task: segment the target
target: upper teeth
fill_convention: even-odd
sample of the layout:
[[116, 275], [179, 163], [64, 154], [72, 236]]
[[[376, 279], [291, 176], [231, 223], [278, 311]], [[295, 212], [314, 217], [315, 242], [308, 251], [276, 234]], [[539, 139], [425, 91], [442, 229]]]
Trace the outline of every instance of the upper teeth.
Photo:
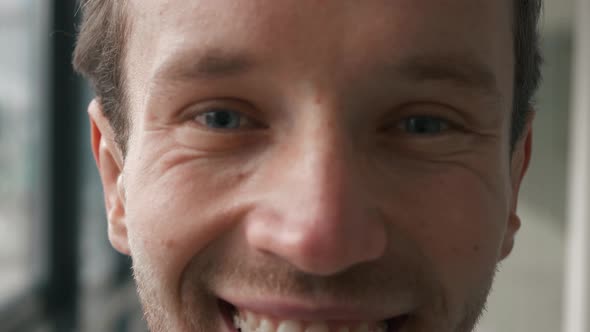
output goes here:
[[378, 323], [372, 322], [360, 322], [353, 324], [348, 324], [321, 322], [307, 322], [292, 320], [278, 320], [251, 312], [243, 310], [238, 310], [233, 317], [235, 328], [242, 332], [386, 332], [385, 322]]

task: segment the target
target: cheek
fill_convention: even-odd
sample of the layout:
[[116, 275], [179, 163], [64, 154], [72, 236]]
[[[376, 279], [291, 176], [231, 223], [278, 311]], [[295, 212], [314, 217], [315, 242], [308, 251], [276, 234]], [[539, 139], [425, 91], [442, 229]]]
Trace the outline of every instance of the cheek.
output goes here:
[[421, 227], [418, 231], [424, 244], [433, 247], [433, 252], [442, 257], [448, 257], [449, 261], [468, 259], [472, 257], [486, 255], [495, 256], [499, 248], [508, 213], [505, 197], [499, 193], [503, 191], [492, 191], [478, 179], [471, 176], [444, 174], [439, 174], [430, 178], [424, 176], [421, 180], [425, 188], [430, 186], [429, 190], [422, 190], [421, 199], [428, 209], [417, 209], [417, 218]]
[[[474, 294], [480, 294], [489, 284], [496, 268], [508, 216], [508, 206], [505, 193], [506, 181], [498, 173], [490, 173], [484, 176], [461, 167], [439, 167], [437, 172], [429, 173], [423, 172], [401, 188], [403, 196], [397, 198], [396, 211], [403, 210], [403, 222], [398, 223], [422, 251], [433, 273], [443, 287], [449, 308], [457, 308]], [[396, 212], [392, 211], [390, 215], [395, 219]]]
[[242, 167], [227, 168], [222, 166], [232, 162], [206, 158], [191, 150], [180, 148], [171, 148], [152, 152], [147, 152], [142, 155], [142, 164], [149, 166], [129, 171], [132, 180], [128, 181], [127, 221], [129, 240], [134, 261], [147, 267], [162, 286], [174, 292], [178, 290], [187, 266], [204, 248], [229, 231], [238, 219], [247, 205], [236, 201], [244, 195], [239, 195], [241, 184], [248, 176], [248, 164], [241, 162]]

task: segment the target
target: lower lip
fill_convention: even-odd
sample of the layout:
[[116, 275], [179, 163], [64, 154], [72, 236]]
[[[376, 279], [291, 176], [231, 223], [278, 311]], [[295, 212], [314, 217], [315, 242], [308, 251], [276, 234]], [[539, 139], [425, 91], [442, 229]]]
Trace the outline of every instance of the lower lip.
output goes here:
[[[232, 305], [222, 300], [218, 300], [218, 306], [226, 326], [228, 332], [240, 332], [235, 327], [233, 321], [233, 312], [235, 309]], [[387, 332], [401, 332], [403, 328], [406, 324], [409, 318], [409, 315], [403, 315], [403, 316], [389, 320], [388, 325]]]

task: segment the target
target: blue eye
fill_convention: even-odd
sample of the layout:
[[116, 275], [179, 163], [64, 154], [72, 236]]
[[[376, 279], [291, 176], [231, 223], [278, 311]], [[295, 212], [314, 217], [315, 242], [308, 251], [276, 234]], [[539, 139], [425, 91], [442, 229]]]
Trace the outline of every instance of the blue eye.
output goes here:
[[439, 134], [449, 129], [450, 127], [449, 123], [443, 119], [435, 117], [427, 116], [417, 116], [415, 117], [410, 117], [402, 121], [401, 125], [401, 129], [410, 134], [421, 135], [434, 135]]
[[196, 119], [204, 125], [210, 128], [215, 129], [236, 129], [240, 128], [244, 121], [243, 116], [236, 112], [228, 110], [222, 109], [216, 109], [200, 114]]

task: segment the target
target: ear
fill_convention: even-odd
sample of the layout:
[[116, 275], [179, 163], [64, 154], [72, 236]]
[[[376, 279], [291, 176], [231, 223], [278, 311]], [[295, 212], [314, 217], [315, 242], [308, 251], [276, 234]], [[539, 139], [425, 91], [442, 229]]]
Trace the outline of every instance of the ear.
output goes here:
[[514, 246], [515, 236], [521, 225], [521, 220], [517, 213], [518, 199], [522, 181], [528, 169], [532, 153], [532, 146], [533, 134], [532, 125], [536, 111], [532, 110], [527, 117], [524, 133], [522, 137], [516, 144], [512, 153], [510, 169], [511, 185], [511, 193], [510, 212], [501, 252], [500, 260], [505, 259], [511, 252]]
[[108, 233], [110, 242], [115, 249], [123, 254], [130, 255], [127, 233], [126, 220], [125, 221], [126, 211], [125, 206], [126, 202], [125, 193], [125, 186], [123, 174], [123, 168], [124, 164], [122, 152], [115, 141], [115, 137], [114, 132], [108, 120], [104, 115], [103, 109], [99, 101], [95, 99], [90, 104], [88, 108], [91, 130], [91, 141], [93, 153], [100, 175], [104, 193], [104, 198], [108, 222]]

